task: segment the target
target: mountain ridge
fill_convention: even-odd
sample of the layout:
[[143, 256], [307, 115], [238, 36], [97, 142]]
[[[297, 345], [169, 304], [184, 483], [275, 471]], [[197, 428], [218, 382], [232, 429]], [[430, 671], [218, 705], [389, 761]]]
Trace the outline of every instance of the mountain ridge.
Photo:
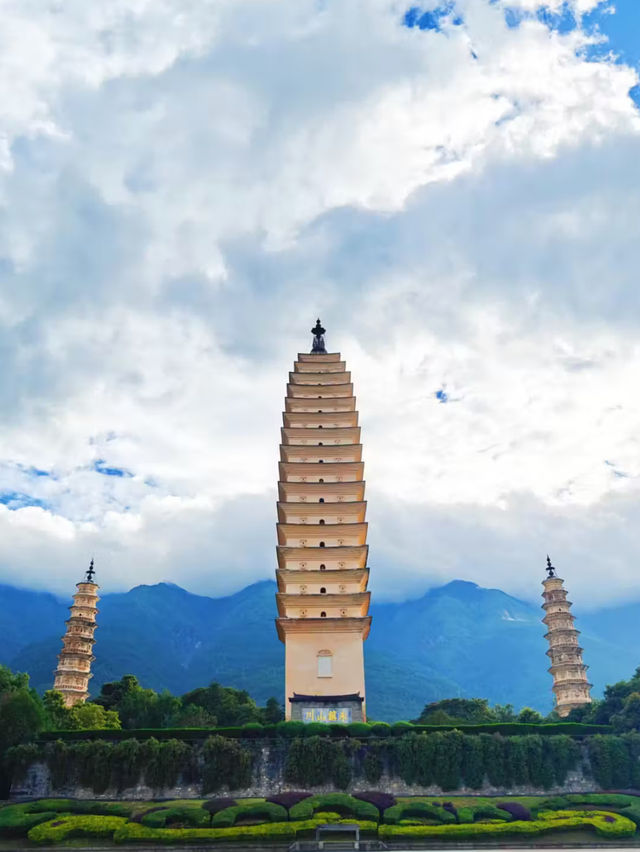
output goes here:
[[[541, 609], [497, 589], [488, 589], [466, 580], [454, 580], [417, 598], [398, 603], [372, 603], [373, 627], [365, 648], [368, 709], [371, 717], [388, 720], [416, 717], [426, 702], [446, 697], [486, 697], [493, 703], [513, 703], [517, 708], [527, 705], [548, 713], [553, 703]], [[173, 583], [141, 584], [125, 592], [105, 594], [101, 599], [92, 691], [95, 695], [103, 682], [120, 678], [124, 673], [135, 673], [143, 685], [180, 694], [213, 681], [248, 690], [262, 704], [270, 695], [282, 696], [284, 650], [275, 633], [275, 582], [263, 579], [223, 598], [194, 594]], [[0, 662], [31, 674], [33, 685], [40, 691], [50, 687], [70, 602], [42, 592], [0, 585], [0, 622], [6, 639], [0, 647]], [[607, 684], [629, 676], [640, 662], [635, 655], [632, 630], [640, 615], [640, 604], [627, 604], [578, 617], [586, 658], [598, 692]]]

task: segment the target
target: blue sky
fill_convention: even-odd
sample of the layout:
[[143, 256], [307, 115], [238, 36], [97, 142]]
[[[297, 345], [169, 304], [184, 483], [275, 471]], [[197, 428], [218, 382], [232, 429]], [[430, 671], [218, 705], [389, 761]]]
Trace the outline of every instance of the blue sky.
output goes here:
[[572, 582], [572, 598], [585, 606], [637, 596], [640, 406], [633, 391], [640, 368], [637, 222], [640, 218], [640, 113], [637, 107], [640, 13], [633, 2], [484, 0], [399, 5], [388, 0], [212, 0], [122, 1], [95, 8], [74, 0], [55, 12], [32, 0], [5, 3], [0, 72], [8, 80], [0, 110], [0, 551], [0, 581], [30, 583], [32, 564], [49, 564], [48, 587], [66, 595], [93, 554], [105, 590], [164, 580], [219, 595], [273, 575], [278, 444], [286, 376], [317, 315], [352, 370], [364, 432], [373, 593], [385, 599], [414, 595], [453, 578], [468, 579], [537, 600], [547, 551]]

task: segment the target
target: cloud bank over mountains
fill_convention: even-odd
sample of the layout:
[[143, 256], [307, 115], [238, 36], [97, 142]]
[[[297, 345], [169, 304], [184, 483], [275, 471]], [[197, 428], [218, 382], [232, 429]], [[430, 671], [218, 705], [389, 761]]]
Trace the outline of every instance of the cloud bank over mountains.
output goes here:
[[321, 315], [330, 347], [342, 351], [353, 373], [365, 444], [373, 592], [399, 599], [452, 578], [469, 579], [529, 598], [537, 597], [547, 549], [567, 579], [573, 599], [586, 607], [636, 596], [635, 567], [640, 551], [640, 456], [638, 239], [640, 115], [631, 95], [639, 79], [634, 69], [603, 53], [596, 16], [611, 4], [472, 0], [409, 6], [387, 0], [324, 2], [301, 0], [120, 0], [104, 8], [4, 0], [0, 76], [8, 93], [0, 108], [0, 430], [0, 580], [67, 593], [93, 554], [103, 587], [113, 590], [169, 579], [199, 593], [226, 594], [273, 573], [278, 431], [286, 378], [296, 352], [309, 348], [311, 323]]

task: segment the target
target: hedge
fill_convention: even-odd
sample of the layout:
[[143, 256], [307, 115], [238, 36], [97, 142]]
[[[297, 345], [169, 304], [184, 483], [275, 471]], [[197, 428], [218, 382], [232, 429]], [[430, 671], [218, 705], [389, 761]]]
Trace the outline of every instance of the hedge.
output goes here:
[[370, 724], [356, 722], [346, 725], [287, 721], [274, 724], [249, 723], [244, 726], [233, 726], [209, 728], [146, 728], [140, 729], [47, 731], [40, 734], [38, 742], [95, 740], [118, 741], [127, 739], [146, 740], [152, 738], [159, 740], [175, 739], [187, 742], [202, 742], [212, 735], [245, 739], [284, 737], [290, 738], [316, 735], [320, 733], [333, 737], [346, 737], [355, 738], [401, 736], [409, 732], [420, 733], [431, 733], [458, 730], [466, 734], [497, 733], [507, 736], [533, 734], [544, 736], [561, 734], [579, 738], [600, 734], [612, 734], [612, 726], [569, 722], [538, 724], [511, 722], [502, 722], [479, 724], [414, 725], [408, 722], [399, 722], [392, 725], [378, 722]]
[[432, 836], [476, 839], [483, 836], [489, 837], [498, 835], [507, 836], [534, 836], [553, 831], [566, 830], [577, 828], [593, 828], [598, 835], [612, 839], [634, 836], [635, 830], [634, 822], [618, 814], [612, 814], [595, 811], [587, 811], [582, 813], [568, 812], [553, 813], [553, 818], [542, 818], [530, 821], [499, 823], [452, 824], [436, 826], [424, 825], [417, 826], [403, 825], [380, 825], [378, 831], [379, 839], [410, 838], [422, 838]]
[[[516, 786], [547, 790], [565, 782], [568, 772], [578, 767], [584, 757], [588, 757], [595, 782], [603, 789], [640, 789], [640, 733], [589, 736], [582, 747], [573, 736], [469, 734], [457, 729], [416, 733], [418, 726], [393, 726], [394, 735], [364, 740], [313, 735], [298, 736], [273, 744], [273, 756], [284, 763], [284, 780], [300, 789], [329, 785], [336, 789], [347, 789], [353, 779], [374, 787], [384, 775], [402, 779], [407, 785], [436, 786], [446, 792], [466, 788], [479, 791], [487, 781], [499, 790]], [[102, 795], [109, 789], [123, 790], [142, 781], [155, 790], [167, 790], [181, 780], [186, 783], [202, 782], [204, 795], [245, 789], [251, 784], [253, 756], [259, 749], [259, 744], [214, 734], [198, 745], [175, 739], [129, 739], [112, 742], [102, 739], [73, 742], [60, 739], [39, 744], [37, 757], [49, 766], [53, 789], [78, 784]], [[304, 723], [278, 723], [296, 726], [286, 731], [305, 729]], [[17, 766], [21, 747], [12, 751]], [[527, 726], [540, 731], [553, 726]], [[104, 811], [113, 815], [126, 815], [121, 812]]]
[[290, 808], [289, 813], [290, 820], [310, 820], [315, 812], [323, 810], [329, 810], [366, 820], [378, 821], [380, 815], [377, 807], [369, 802], [364, 801], [343, 793], [328, 793], [315, 795], [305, 799]]
[[242, 804], [224, 809], [216, 813], [212, 823], [213, 827], [230, 827], [235, 825], [238, 819], [255, 817], [258, 818], [262, 817], [264, 822], [284, 822], [288, 820], [288, 814], [286, 809], [281, 805], [265, 802], [253, 804]]
[[[134, 823], [126, 823], [114, 833], [113, 838], [116, 843], [129, 843], [154, 841], [163, 844], [173, 844], [209, 841], [228, 842], [252, 840], [280, 841], [285, 840], [294, 841], [296, 836], [313, 833], [322, 820], [311, 820], [293, 822], [271, 823], [253, 826], [236, 826], [227, 828], [197, 829], [153, 829]], [[375, 834], [377, 830], [377, 823], [369, 821], [340, 820], [347, 825], [358, 824], [362, 832]]]
[[423, 800], [415, 800], [411, 802], [401, 803], [386, 809], [383, 815], [384, 823], [391, 824], [397, 824], [402, 820], [408, 820], [413, 818], [422, 819], [434, 819], [443, 824], [456, 822], [456, 816], [448, 810], [442, 807], [438, 807]]
[[54, 811], [46, 812], [32, 812], [28, 810], [29, 806], [24, 804], [17, 805], [9, 805], [0, 809], [0, 837], [25, 837], [30, 829], [40, 823], [50, 820], [56, 815]]
[[180, 823], [185, 823], [192, 827], [206, 827], [210, 824], [211, 818], [210, 814], [196, 803], [192, 806], [186, 805], [155, 809], [155, 808], [143, 815], [139, 820], [141, 824], [154, 828], [167, 827]]
[[59, 813], [82, 814], [129, 817], [136, 808], [136, 803], [112, 802], [96, 800], [84, 800], [64, 798], [46, 798], [34, 801], [25, 805], [29, 813], [50, 812]]
[[74, 837], [107, 838], [113, 837], [115, 831], [127, 823], [127, 818], [110, 816], [73, 815], [67, 816], [59, 815], [54, 819], [36, 826], [28, 832], [28, 840], [37, 843], [59, 843]]

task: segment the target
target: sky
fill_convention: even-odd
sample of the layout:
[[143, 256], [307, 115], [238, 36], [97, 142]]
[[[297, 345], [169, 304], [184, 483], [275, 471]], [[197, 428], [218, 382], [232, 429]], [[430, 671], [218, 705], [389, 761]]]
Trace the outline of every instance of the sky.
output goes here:
[[547, 552], [584, 610], [640, 598], [637, 568], [640, 557], [640, 239], [640, 9], [637, 0], [458, 0], [403, 3], [398, 0], [115, 0], [108, 4], [0, 0], [0, 582], [68, 595], [93, 556], [104, 592], [168, 580], [200, 594], [223, 595], [274, 575], [278, 435], [287, 376], [298, 351], [309, 351], [314, 320], [321, 316], [329, 349], [341, 352], [351, 370], [363, 429], [372, 589], [378, 600], [409, 599], [452, 579], [469, 580], [531, 600], [539, 600]]

